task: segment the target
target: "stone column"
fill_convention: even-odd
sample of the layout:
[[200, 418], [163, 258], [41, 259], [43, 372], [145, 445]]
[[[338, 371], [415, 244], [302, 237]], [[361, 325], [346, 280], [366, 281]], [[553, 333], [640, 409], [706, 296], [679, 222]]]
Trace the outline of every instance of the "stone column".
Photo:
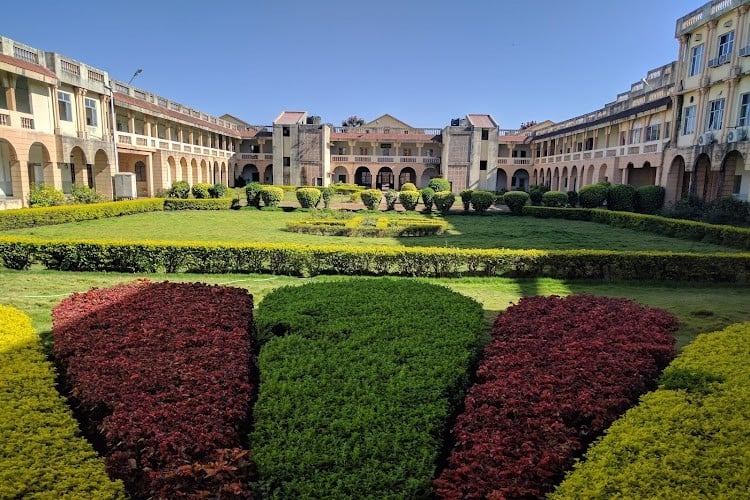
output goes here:
[[79, 138], [86, 138], [85, 125], [85, 115], [84, 100], [87, 93], [87, 90], [83, 88], [76, 88], [76, 101], [75, 106], [76, 110], [76, 114], [77, 134]]

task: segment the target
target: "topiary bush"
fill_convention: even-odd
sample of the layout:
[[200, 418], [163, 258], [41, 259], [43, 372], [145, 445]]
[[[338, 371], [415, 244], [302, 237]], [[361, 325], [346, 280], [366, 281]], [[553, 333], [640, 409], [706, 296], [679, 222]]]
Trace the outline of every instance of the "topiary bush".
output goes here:
[[474, 190], [468, 189], [461, 191], [460, 195], [463, 205], [464, 212], [465, 211], [469, 211], [471, 203], [471, 198], [473, 191]]
[[28, 199], [30, 207], [46, 207], [64, 205], [66, 201], [64, 193], [50, 185], [43, 183], [37, 187], [32, 187], [30, 191]]
[[408, 190], [404, 191], [402, 190], [399, 194], [399, 203], [403, 206], [405, 210], [409, 211], [413, 211], [415, 210], [420, 198], [420, 193], [415, 187], [415, 190]]
[[431, 187], [425, 187], [420, 192], [421, 198], [424, 205], [424, 213], [432, 213], [432, 208], [435, 192]]
[[568, 202], [568, 197], [566, 193], [559, 191], [547, 191], [542, 196], [542, 203], [544, 206], [561, 208], [566, 206]]
[[665, 198], [665, 188], [661, 186], [643, 186], [636, 189], [635, 205], [636, 211], [640, 213], [651, 214], [653, 215], [658, 213], [663, 207]]
[[334, 195], [335, 191], [332, 187], [324, 187], [320, 189], [322, 199], [324, 204], [324, 208], [326, 209], [330, 208], [330, 203]]
[[581, 187], [578, 194], [580, 206], [583, 208], [597, 208], [602, 206], [607, 200], [607, 194], [609, 190], [609, 184], [598, 183]]
[[168, 192], [168, 197], [174, 198], [185, 199], [189, 197], [190, 191], [190, 185], [185, 181], [175, 181], [172, 185]]
[[567, 194], [568, 201], [567, 202], [569, 206], [574, 208], [577, 207], [578, 203], [578, 193], [575, 191], [569, 191], [565, 194]]
[[701, 212], [699, 220], [709, 223], [714, 224], [744, 225], [750, 222], [750, 204], [732, 197], [721, 197], [704, 205]]
[[265, 207], [273, 208], [278, 207], [284, 196], [284, 192], [282, 188], [273, 186], [262, 186], [259, 192], [259, 195]]
[[615, 184], [610, 187], [607, 194], [607, 208], [616, 211], [627, 211], [631, 212], [635, 211], [635, 196], [636, 190], [632, 185], [626, 184]]
[[73, 185], [71, 193], [71, 198], [74, 203], [81, 204], [87, 204], [100, 203], [108, 200], [105, 196], [99, 193], [93, 188], [87, 186], [77, 185]]
[[249, 206], [260, 208], [261, 201], [260, 192], [263, 186], [258, 182], [250, 182], [245, 188], [247, 204]]
[[455, 202], [456, 197], [453, 193], [446, 191], [435, 193], [433, 201], [437, 209], [441, 214], [445, 215], [448, 213]]
[[319, 189], [312, 187], [302, 187], [297, 189], [295, 194], [297, 199], [300, 204], [301, 208], [308, 209], [316, 207], [320, 200], [321, 196], [321, 192]]
[[418, 191], [418, 188], [413, 183], [409, 182], [408, 182], [404, 184], [403, 184], [400, 191], [402, 192], [407, 191]]
[[480, 190], [476, 190], [472, 192], [471, 199], [471, 204], [474, 210], [480, 214], [484, 214], [494, 203], [495, 199], [494, 193], [487, 191]]
[[450, 182], [446, 179], [439, 177], [434, 177], [428, 183], [427, 187], [431, 188], [434, 192], [451, 191], [451, 186]]
[[227, 189], [228, 189], [226, 185], [219, 183], [217, 183], [209, 188], [209, 194], [211, 198], [224, 198], [227, 193]]
[[529, 189], [529, 197], [532, 205], [537, 206], [542, 205], [542, 197], [545, 192], [549, 191], [548, 187], [544, 185], [532, 185]]
[[383, 196], [383, 192], [378, 189], [367, 189], [362, 191], [360, 195], [362, 202], [368, 210], [377, 210], [378, 207]]
[[526, 192], [520, 191], [511, 191], [506, 193], [503, 197], [503, 201], [508, 207], [512, 215], [523, 215], [523, 207], [529, 202], [530, 196]]
[[398, 199], [398, 194], [394, 189], [390, 189], [385, 192], [384, 196], [386, 204], [386, 210], [391, 211], [395, 209], [395, 204]]
[[206, 199], [210, 198], [210, 190], [212, 185], [208, 183], [197, 183], [192, 186], [191, 191], [194, 198], [199, 199]]

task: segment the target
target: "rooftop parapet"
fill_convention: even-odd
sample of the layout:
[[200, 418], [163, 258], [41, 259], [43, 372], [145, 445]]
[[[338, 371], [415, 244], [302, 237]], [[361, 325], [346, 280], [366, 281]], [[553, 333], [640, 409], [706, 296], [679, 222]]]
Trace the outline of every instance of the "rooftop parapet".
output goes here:
[[676, 24], [675, 35], [677, 37], [690, 32], [714, 19], [739, 6], [750, 3], [750, 0], [713, 0], [677, 20]]

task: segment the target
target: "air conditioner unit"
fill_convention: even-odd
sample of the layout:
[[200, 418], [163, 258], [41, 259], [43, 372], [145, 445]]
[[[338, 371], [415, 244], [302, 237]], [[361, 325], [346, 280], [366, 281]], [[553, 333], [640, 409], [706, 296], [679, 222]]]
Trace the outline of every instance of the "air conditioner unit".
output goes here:
[[714, 140], [714, 136], [712, 132], [707, 132], [699, 136], [698, 141], [698, 143], [697, 141], [698, 146], [705, 146], [711, 144]]
[[747, 139], [747, 129], [743, 127], [739, 127], [730, 130], [727, 135], [727, 143], [735, 143]]

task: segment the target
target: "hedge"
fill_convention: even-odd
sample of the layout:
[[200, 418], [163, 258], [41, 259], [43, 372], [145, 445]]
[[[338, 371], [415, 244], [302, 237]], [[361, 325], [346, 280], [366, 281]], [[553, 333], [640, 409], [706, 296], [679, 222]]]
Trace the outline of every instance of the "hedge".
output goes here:
[[411, 211], [415, 210], [418, 203], [421, 195], [420, 191], [415, 189], [413, 190], [402, 190], [399, 194], [399, 203], [403, 206], [406, 211]]
[[254, 412], [254, 431], [250, 437], [260, 482], [271, 498], [427, 498], [443, 444], [447, 421], [467, 385], [469, 367], [477, 353], [477, 340], [483, 328], [482, 309], [477, 302], [443, 287], [407, 280], [371, 280], [319, 283], [273, 290], [264, 298], [257, 311], [257, 333], [263, 345], [258, 362], [262, 382]]
[[297, 189], [295, 194], [297, 199], [300, 204], [301, 208], [315, 208], [318, 204], [321, 198], [321, 192], [319, 189], [312, 187], [302, 187]]
[[[83, 427], [103, 442], [109, 473], [123, 480], [129, 492], [136, 498], [208, 498], [227, 498], [219, 493], [248, 493], [240, 483], [252, 479], [246, 467], [246, 452], [241, 450], [243, 430], [249, 426], [249, 410], [257, 385], [254, 369], [255, 347], [251, 339], [253, 315], [252, 297], [243, 289], [192, 283], [153, 283], [139, 281], [106, 289], [96, 289], [64, 299], [52, 311], [55, 361], [71, 394], [71, 402], [81, 414]], [[225, 461], [225, 470], [211, 463]]]
[[678, 319], [667, 312], [643, 307], [630, 300], [584, 295], [572, 295], [567, 297], [525, 297], [497, 317], [492, 332], [493, 340], [485, 348], [476, 376], [477, 382], [467, 392], [464, 411], [458, 417], [452, 433], [456, 441], [446, 467], [435, 482], [439, 498], [542, 498], [573, 464], [575, 455], [651, 388], [660, 372], [674, 357], [674, 333], [678, 326]]
[[526, 192], [520, 191], [510, 191], [505, 193], [503, 197], [503, 201], [508, 207], [512, 215], [521, 215], [523, 207], [529, 202], [529, 196]]
[[55, 373], [42, 351], [37, 335], [28, 316], [13, 307], [0, 305], [0, 498], [76, 498], [125, 499], [122, 482], [109, 480], [105, 470], [104, 461], [98, 457], [92, 447], [80, 434], [77, 423], [65, 402], [55, 388]]
[[390, 237], [426, 236], [443, 234], [449, 225], [445, 220], [414, 217], [376, 217], [356, 216], [351, 218], [307, 218], [287, 222], [287, 229], [296, 232], [329, 236]]
[[743, 228], [725, 225], [717, 225], [694, 221], [668, 218], [659, 216], [626, 212], [619, 212], [600, 209], [565, 209], [545, 207], [532, 207], [528, 206], [523, 209], [524, 215], [529, 215], [541, 218], [559, 218], [571, 220], [579, 220], [607, 224], [615, 227], [638, 230], [675, 238], [697, 241], [741, 249], [750, 250], [750, 228]]
[[660, 388], [655, 392], [644, 396], [640, 404], [611, 426], [604, 437], [591, 447], [585, 458], [558, 488], [552, 498], [558, 499], [581, 498], [746, 498], [750, 489], [750, 421], [747, 417], [750, 413], [750, 323], [740, 323], [720, 331], [698, 336], [664, 372]]
[[549, 191], [542, 194], [542, 205], [549, 207], [565, 207], [569, 200], [567, 193], [560, 191]]
[[227, 210], [233, 207], [234, 200], [230, 198], [187, 199], [169, 198], [164, 200], [164, 210]]
[[89, 220], [163, 210], [164, 199], [159, 198], [155, 199], [143, 199], [80, 205], [70, 205], [50, 207], [14, 209], [0, 211], [0, 230], [24, 228], [45, 225], [50, 225]]
[[132, 272], [266, 273], [305, 276], [324, 274], [363, 275], [393, 275], [427, 277], [438, 276], [463, 276], [548, 277], [562, 279], [632, 279], [733, 282], [745, 283], [750, 279], [750, 253], [704, 254], [660, 252], [624, 252], [600, 250], [551, 250], [459, 249], [436, 247], [397, 247], [334, 245], [315, 246], [298, 244], [258, 243], [161, 242], [155, 241], [129, 242], [94, 240], [47, 240], [31, 237], [0, 237], [0, 260], [6, 268], [24, 269], [35, 263], [40, 263], [53, 270]]

